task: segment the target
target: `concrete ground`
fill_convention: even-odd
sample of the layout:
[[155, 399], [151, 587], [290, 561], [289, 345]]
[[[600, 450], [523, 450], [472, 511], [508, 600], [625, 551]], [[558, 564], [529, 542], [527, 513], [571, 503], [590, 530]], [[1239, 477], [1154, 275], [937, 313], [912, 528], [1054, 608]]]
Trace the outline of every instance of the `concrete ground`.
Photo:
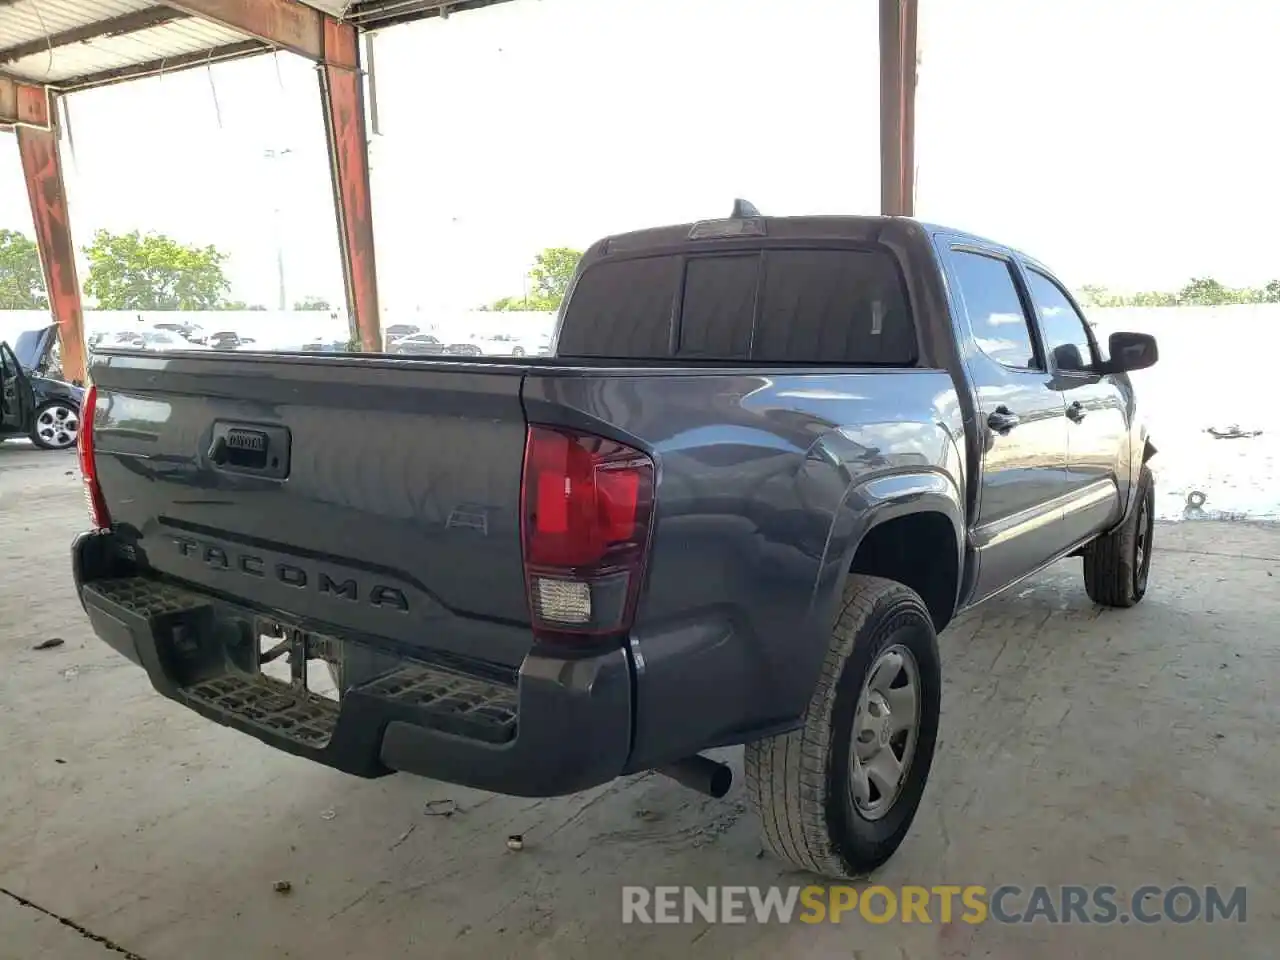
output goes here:
[[[406, 776], [363, 782], [281, 754], [196, 717], [152, 692], [143, 674], [92, 637], [70, 583], [66, 544], [86, 520], [73, 456], [0, 443], [0, 745], [0, 958], [181, 960], [208, 958], [729, 956], [878, 958], [1273, 957], [1280, 926], [1275, 891], [1280, 890], [1280, 699], [1280, 579], [1280, 529], [1234, 523], [1162, 525], [1149, 597], [1133, 611], [1097, 610], [1084, 596], [1078, 561], [1066, 561], [955, 623], [942, 637], [946, 681], [942, 740], [923, 806], [905, 846], [876, 879], [883, 884], [1111, 884], [1128, 891], [1142, 883], [1247, 886], [1247, 923], [1086, 926], [869, 924], [854, 914], [839, 925], [621, 925], [622, 884], [806, 884], [810, 880], [759, 854], [755, 823], [739, 785], [723, 802], [701, 798], [656, 775], [636, 777], [574, 797], [540, 801], [502, 798]], [[32, 646], [53, 636], [66, 643], [42, 652]], [[512, 833], [526, 837], [522, 852], [506, 849]]]

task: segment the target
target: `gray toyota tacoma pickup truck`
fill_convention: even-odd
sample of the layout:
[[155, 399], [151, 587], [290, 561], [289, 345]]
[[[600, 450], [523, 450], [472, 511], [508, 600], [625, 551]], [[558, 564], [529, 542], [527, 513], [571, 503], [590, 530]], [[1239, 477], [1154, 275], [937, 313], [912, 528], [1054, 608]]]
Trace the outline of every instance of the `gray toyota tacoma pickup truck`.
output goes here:
[[1081, 554], [1087, 595], [1100, 604], [1127, 608], [1146, 592], [1153, 530], [1152, 446], [1139, 420], [1128, 372], [1156, 362], [1156, 342], [1145, 334], [1113, 333], [1104, 351], [1069, 293], [1042, 264], [997, 243], [911, 220], [869, 217], [735, 217], [607, 237], [585, 253], [557, 321], [553, 357], [451, 359], [319, 354], [96, 354], [81, 441], [81, 466], [94, 528], [73, 543], [77, 590], [97, 635], [145, 669], [159, 693], [272, 746], [363, 777], [402, 771], [518, 796], [562, 795], [653, 768], [714, 796], [729, 788], [729, 769], [701, 752], [745, 743], [745, 777], [770, 851], [802, 868], [834, 876], [860, 875], [888, 859], [907, 833], [926, 784], [939, 728], [940, 671], [937, 635], [959, 613], [1062, 557]]

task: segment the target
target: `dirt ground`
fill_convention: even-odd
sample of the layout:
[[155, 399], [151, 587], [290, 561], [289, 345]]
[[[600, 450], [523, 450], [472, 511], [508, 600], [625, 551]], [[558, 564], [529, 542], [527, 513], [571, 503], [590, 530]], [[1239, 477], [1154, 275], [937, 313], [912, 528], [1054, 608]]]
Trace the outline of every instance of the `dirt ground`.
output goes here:
[[[739, 784], [722, 802], [697, 796], [656, 775], [634, 777], [578, 796], [549, 800], [509, 799], [404, 776], [365, 782], [286, 756], [189, 713], [152, 692], [144, 674], [93, 637], [72, 591], [66, 546], [86, 520], [73, 454], [46, 453], [0, 443], [0, 745], [0, 958], [199, 960], [203, 958], [589, 957], [994, 958], [1271, 958], [1280, 928], [1280, 749], [1275, 738], [1280, 719], [1280, 530], [1247, 524], [1202, 522], [1160, 526], [1150, 595], [1133, 611], [1100, 611], [1084, 595], [1078, 561], [1065, 561], [955, 623], [942, 636], [946, 680], [942, 739], [923, 807], [907, 842], [876, 880], [884, 884], [1113, 884], [1125, 892], [1142, 883], [1247, 886], [1247, 922], [1138, 925], [870, 924], [853, 914], [838, 925], [622, 925], [621, 885], [806, 884], [811, 880], [760, 854], [754, 819]], [[32, 645], [54, 636], [65, 644], [37, 652]], [[506, 848], [512, 833], [524, 834], [524, 850]], [[723, 752], [740, 771], [741, 750]]]

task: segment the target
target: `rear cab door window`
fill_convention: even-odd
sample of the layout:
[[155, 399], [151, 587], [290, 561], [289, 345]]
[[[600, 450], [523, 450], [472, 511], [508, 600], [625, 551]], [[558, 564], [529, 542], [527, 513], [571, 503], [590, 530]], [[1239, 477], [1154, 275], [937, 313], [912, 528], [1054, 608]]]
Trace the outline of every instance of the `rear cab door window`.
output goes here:
[[952, 265], [959, 282], [959, 291], [974, 344], [984, 356], [1008, 371], [1041, 374], [1045, 371], [1042, 348], [1027, 315], [1015, 278], [1013, 264], [1005, 257], [965, 248], [953, 251]]

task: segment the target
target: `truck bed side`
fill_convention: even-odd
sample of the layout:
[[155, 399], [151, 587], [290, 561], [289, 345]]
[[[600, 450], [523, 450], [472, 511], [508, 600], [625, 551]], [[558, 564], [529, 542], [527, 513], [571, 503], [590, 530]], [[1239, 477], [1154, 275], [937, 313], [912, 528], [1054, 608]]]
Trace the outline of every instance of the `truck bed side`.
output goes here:
[[[957, 570], [964, 541], [964, 444], [959, 401], [947, 372], [925, 369], [850, 372], [778, 368], [771, 370], [665, 370], [529, 374], [523, 392], [529, 420], [566, 423], [604, 432], [653, 452], [659, 466], [658, 513], [646, 581], [630, 643], [637, 671], [637, 719], [632, 766], [639, 770], [692, 743], [735, 742], [742, 731], [786, 725], [802, 715], [825, 650], [836, 601], [857, 544], [869, 528], [907, 509], [944, 516], [952, 530]], [[678, 713], [663, 705], [681, 702]]]

